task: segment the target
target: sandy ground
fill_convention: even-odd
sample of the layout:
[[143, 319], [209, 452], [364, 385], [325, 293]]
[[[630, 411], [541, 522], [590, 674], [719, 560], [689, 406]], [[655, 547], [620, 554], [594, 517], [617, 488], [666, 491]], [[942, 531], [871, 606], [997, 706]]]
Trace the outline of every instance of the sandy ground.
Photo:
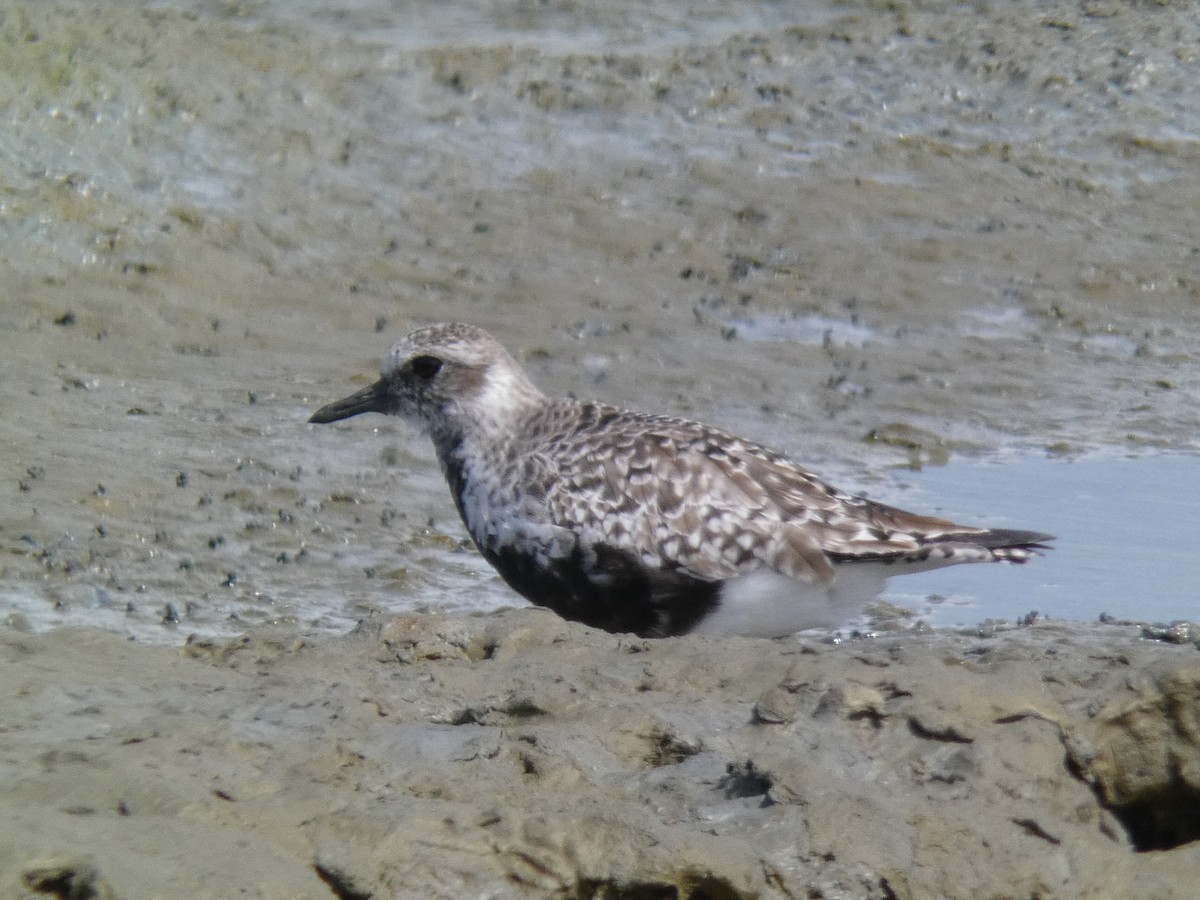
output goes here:
[[1185, 4], [813, 4], [790, 26], [779, 4], [727, 5], [746, 21], [723, 29], [678, 4], [657, 4], [647, 33], [640, 5], [477, 7], [474, 37], [402, 44], [263, 19], [268, 4], [159, 5], [12, 2], [0, 14], [0, 359], [0, 583], [7, 609], [0, 641], [0, 891], [12, 896], [105, 897], [1191, 897], [1200, 878], [1200, 656], [1186, 626], [1148, 640], [1139, 626], [1066, 623], [843, 641], [635, 641], [571, 626], [535, 609], [472, 615], [510, 599], [468, 550], [424, 440], [398, 422], [310, 430], [307, 413], [370, 378], [392, 337], [419, 322], [461, 318], [487, 327], [518, 353], [546, 389], [705, 418], [767, 441], [839, 480], [870, 488], [888, 467], [986, 451], [1195, 450], [1200, 432], [1200, 249], [1195, 245], [1197, 20]]

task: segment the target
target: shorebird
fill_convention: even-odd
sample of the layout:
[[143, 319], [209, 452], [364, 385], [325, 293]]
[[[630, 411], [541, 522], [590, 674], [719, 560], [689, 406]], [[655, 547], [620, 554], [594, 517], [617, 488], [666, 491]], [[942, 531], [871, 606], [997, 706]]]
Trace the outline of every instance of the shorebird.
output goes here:
[[692, 633], [782, 636], [807, 628], [840, 625], [880, 592], [888, 576], [960, 563], [1000, 561], [1022, 563], [1044, 549], [1052, 536], [1030, 531], [978, 528], [909, 512], [841, 491], [775, 451], [707, 425], [681, 418], [628, 411], [600, 402], [547, 398], [508, 351], [484, 330], [465, 324], [439, 324], [415, 330], [391, 347], [378, 382], [316, 411], [308, 421], [323, 424], [370, 412], [403, 416], [426, 429], [462, 520], [481, 553], [516, 592], [564, 617], [609, 631], [657, 638]]

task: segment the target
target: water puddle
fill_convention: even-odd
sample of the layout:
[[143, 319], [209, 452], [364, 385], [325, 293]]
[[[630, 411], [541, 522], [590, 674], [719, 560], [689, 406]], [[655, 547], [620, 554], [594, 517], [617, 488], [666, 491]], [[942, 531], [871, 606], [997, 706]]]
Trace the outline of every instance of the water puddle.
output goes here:
[[991, 463], [963, 461], [921, 471], [892, 499], [907, 508], [994, 527], [1028, 528], [1057, 535], [1053, 551], [1022, 566], [962, 566], [891, 580], [886, 599], [917, 610], [934, 626], [974, 625], [988, 618], [1016, 619], [1031, 611], [1054, 618], [1093, 621], [1104, 612], [1119, 619], [1165, 622], [1200, 617], [1200, 493], [1197, 489], [1200, 457], [1167, 455], [1133, 458], [1089, 457], [1073, 460], [1049, 458], [1009, 459]]

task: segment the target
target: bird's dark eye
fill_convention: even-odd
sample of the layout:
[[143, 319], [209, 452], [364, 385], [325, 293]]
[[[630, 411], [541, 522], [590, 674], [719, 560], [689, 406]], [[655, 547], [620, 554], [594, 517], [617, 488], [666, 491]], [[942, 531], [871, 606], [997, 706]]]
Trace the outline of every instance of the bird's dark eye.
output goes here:
[[411, 362], [411, 366], [412, 370], [416, 376], [424, 380], [430, 380], [440, 371], [443, 365], [443, 361], [436, 357], [427, 355], [422, 355], [414, 358]]

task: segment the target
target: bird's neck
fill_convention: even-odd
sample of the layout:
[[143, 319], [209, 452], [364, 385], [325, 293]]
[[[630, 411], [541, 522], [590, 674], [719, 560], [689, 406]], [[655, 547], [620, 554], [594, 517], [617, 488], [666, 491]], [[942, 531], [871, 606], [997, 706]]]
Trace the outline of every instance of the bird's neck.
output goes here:
[[439, 462], [462, 520], [478, 546], [487, 554], [493, 548], [496, 522], [514, 502], [522, 451], [525, 419], [514, 414], [503, 429], [492, 419], [485, 417], [456, 428], [440, 428], [431, 431]]
[[545, 397], [530, 383], [528, 393], [515, 394], [511, 392], [503, 394], [503, 402], [477, 403], [455, 409], [432, 424], [430, 432], [439, 460], [446, 471], [461, 469], [466, 462], [468, 472], [475, 467], [470, 463], [486, 461], [489, 465], [500, 466], [515, 453], [529, 423], [547, 401]]

